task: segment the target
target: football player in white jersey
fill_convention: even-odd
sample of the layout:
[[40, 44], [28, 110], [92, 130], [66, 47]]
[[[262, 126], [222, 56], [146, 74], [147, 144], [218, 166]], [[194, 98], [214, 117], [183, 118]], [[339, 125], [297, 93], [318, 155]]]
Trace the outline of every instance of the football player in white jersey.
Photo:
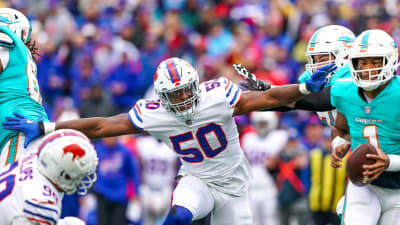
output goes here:
[[144, 218], [143, 223], [147, 225], [155, 225], [158, 220], [164, 217], [167, 213], [170, 205], [171, 197], [177, 173], [178, 165], [178, 159], [175, 153], [165, 144], [151, 136], [141, 136], [137, 138], [137, 146], [141, 167], [141, 173], [140, 198], [143, 205]]
[[85, 194], [88, 188], [90, 188], [96, 179], [96, 171], [98, 159], [95, 151], [91, 143], [88, 138], [78, 131], [67, 129], [63, 129], [52, 133], [43, 138], [36, 153], [27, 154], [17, 161], [8, 165], [0, 171], [0, 224], [5, 225], [30, 225], [45, 224], [49, 225], [62, 224], [72, 224], [76, 225], [84, 223], [80, 220], [76, 218], [67, 218], [64, 220], [59, 220], [61, 213], [61, 203], [64, 193], [71, 194], [76, 192], [79, 194]]
[[278, 194], [275, 186], [275, 182], [266, 168], [266, 161], [269, 157], [273, 156], [277, 157], [279, 153], [285, 146], [288, 140], [288, 133], [284, 130], [278, 130], [279, 118], [275, 112], [253, 112], [250, 117], [252, 126], [254, 127], [256, 132], [249, 132], [243, 135], [242, 140], [242, 145], [243, 149], [252, 169], [253, 178], [251, 179], [249, 191], [250, 199], [250, 203], [253, 215], [253, 225], [278, 225], [279, 223], [277, 198]]
[[179, 171], [179, 181], [172, 197], [172, 206], [165, 220], [163, 225], [178, 224], [187, 225], [193, 220], [202, 218], [211, 212], [211, 224], [223, 224], [236, 225], [252, 224], [251, 212], [248, 200], [248, 185], [250, 177], [249, 166], [240, 147], [237, 129], [234, 121], [233, 116], [248, 113], [255, 110], [285, 105], [298, 99], [309, 93], [320, 91], [326, 83], [326, 75], [336, 69], [335, 65], [327, 65], [315, 72], [306, 83], [283, 86], [266, 91], [243, 92], [237, 85], [224, 77], [199, 84], [199, 76], [196, 70], [187, 62], [179, 58], [169, 58], [159, 64], [154, 76], [154, 87], [159, 99], [143, 99], [138, 101], [129, 112], [106, 118], [96, 117], [55, 123], [43, 122], [32, 122], [21, 116], [13, 117], [7, 117], [8, 122], [3, 123], [3, 128], [23, 131], [29, 140], [56, 129], [68, 128], [79, 130], [91, 138], [95, 138], [147, 132], [165, 143], [178, 154], [182, 165]]

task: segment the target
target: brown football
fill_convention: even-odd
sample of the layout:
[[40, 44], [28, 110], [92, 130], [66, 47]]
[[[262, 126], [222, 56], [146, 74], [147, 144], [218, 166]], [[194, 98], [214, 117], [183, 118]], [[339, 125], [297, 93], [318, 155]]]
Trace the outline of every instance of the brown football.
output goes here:
[[367, 184], [367, 176], [362, 176], [363, 170], [362, 166], [365, 164], [369, 165], [375, 163], [375, 160], [367, 158], [365, 154], [378, 154], [376, 148], [372, 145], [368, 143], [363, 143], [356, 147], [351, 153], [348, 159], [347, 160], [346, 168], [347, 174], [352, 182], [353, 183], [358, 186], [363, 186]]

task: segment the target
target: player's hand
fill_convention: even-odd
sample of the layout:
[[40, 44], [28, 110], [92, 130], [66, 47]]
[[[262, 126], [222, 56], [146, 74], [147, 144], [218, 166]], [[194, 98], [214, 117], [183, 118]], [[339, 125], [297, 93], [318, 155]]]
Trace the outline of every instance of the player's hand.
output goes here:
[[22, 115], [16, 112], [14, 112], [14, 117], [6, 117], [7, 122], [3, 122], [2, 124], [4, 129], [12, 130], [16, 130], [24, 133], [25, 137], [24, 148], [28, 148], [27, 147], [32, 140], [40, 136], [40, 134], [38, 122], [35, 122], [28, 119]]
[[334, 168], [338, 168], [342, 167], [342, 160], [345, 155], [346, 155], [349, 150], [351, 146], [351, 144], [350, 142], [346, 142], [346, 144], [343, 144], [338, 146], [334, 149], [333, 150], [331, 156], [331, 166]]
[[334, 63], [332, 64], [326, 65], [320, 68], [311, 75], [310, 78], [305, 81], [307, 90], [313, 93], [321, 91], [328, 81], [328, 79], [326, 78], [328, 74], [336, 70], [338, 68], [337, 67]]
[[241, 64], [233, 64], [233, 66], [239, 75], [240, 75], [245, 78], [245, 81], [243, 81], [239, 82], [239, 85], [246, 88], [247, 89], [253, 91], [263, 91], [267, 90], [271, 88], [271, 84], [269, 82], [258, 79], [254, 74], [249, 72], [245, 67], [241, 66]]
[[389, 159], [388, 155], [383, 152], [380, 148], [376, 148], [378, 153], [377, 155], [373, 154], [367, 154], [366, 157], [375, 160], [375, 163], [370, 165], [363, 165], [364, 172], [363, 173], [364, 176], [368, 176], [368, 182], [369, 182], [375, 179], [383, 172], [388, 168], [389, 164]]

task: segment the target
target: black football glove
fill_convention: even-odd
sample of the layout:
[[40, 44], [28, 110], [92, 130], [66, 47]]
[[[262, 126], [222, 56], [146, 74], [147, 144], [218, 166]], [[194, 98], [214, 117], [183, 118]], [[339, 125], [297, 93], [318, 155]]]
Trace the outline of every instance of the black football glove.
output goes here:
[[242, 67], [241, 64], [233, 64], [233, 66], [237, 72], [239, 74], [246, 79], [243, 81], [239, 82], [239, 85], [246, 88], [247, 89], [253, 91], [263, 91], [267, 90], [271, 88], [271, 84], [269, 82], [258, 79], [254, 74], [249, 72], [246, 68]]

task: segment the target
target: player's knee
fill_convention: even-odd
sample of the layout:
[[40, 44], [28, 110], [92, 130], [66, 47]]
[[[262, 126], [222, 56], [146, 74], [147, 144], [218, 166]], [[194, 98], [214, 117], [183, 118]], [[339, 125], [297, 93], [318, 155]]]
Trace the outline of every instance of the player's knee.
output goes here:
[[163, 224], [164, 225], [187, 225], [191, 223], [193, 216], [191, 212], [187, 209], [181, 206], [174, 205], [170, 210]]

